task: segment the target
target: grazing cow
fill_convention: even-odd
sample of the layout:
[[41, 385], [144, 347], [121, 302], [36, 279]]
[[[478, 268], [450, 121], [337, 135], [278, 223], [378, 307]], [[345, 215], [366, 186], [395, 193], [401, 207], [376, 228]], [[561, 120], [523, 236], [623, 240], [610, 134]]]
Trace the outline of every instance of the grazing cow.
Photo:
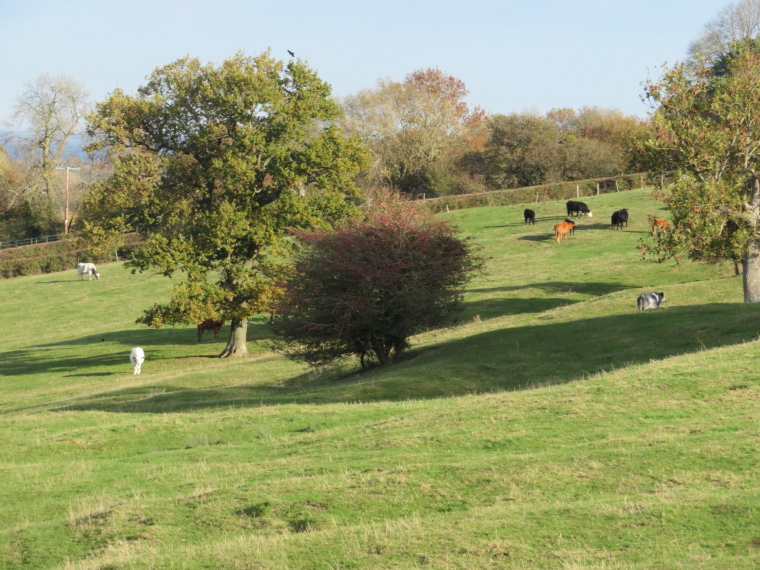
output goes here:
[[525, 209], [524, 212], [524, 223], [527, 224], [535, 224], [535, 214], [534, 210], [530, 209]]
[[130, 361], [134, 368], [134, 375], [139, 375], [141, 372], [141, 366], [145, 359], [145, 355], [143, 349], [139, 347], [136, 347], [132, 349], [130, 356]]
[[88, 274], [90, 281], [93, 274], [99, 281], [100, 275], [98, 271], [93, 263], [78, 263], [77, 268], [79, 280], [82, 280], [84, 274]]
[[652, 220], [652, 232], [653, 234], [661, 230], [669, 230], [669, 224], [666, 220], [653, 217]]
[[219, 338], [220, 334], [220, 330], [224, 323], [224, 320], [220, 321], [217, 321], [213, 319], [206, 319], [202, 323], [197, 324], [197, 330], [198, 342], [201, 342], [203, 332], [207, 330], [214, 332], [214, 338]]
[[565, 221], [559, 223], [554, 226], [555, 234], [555, 238], [557, 243], [561, 243], [561, 239], [567, 235], [570, 231], [574, 229], [575, 223], [571, 221], [569, 222]]
[[639, 310], [655, 309], [659, 307], [660, 303], [666, 301], [664, 292], [650, 292], [641, 294], [637, 299], [637, 306]]
[[611, 223], [613, 229], [622, 229], [624, 224], [627, 228], [628, 222], [628, 210], [624, 208], [617, 211], [612, 214]]
[[567, 212], [568, 218], [574, 214], [579, 217], [583, 215], [588, 215], [589, 218], [593, 217], [592, 213], [586, 204], [582, 202], [569, 200], [566, 205], [567, 207]]

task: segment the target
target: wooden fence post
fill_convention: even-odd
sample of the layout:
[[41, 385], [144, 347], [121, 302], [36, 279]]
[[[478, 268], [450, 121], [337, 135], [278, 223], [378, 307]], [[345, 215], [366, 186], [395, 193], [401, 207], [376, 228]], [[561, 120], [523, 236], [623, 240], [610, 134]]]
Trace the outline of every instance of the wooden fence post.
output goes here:
[[600, 194], [600, 184], [597, 180], [596, 187], [596, 195], [599, 196]]

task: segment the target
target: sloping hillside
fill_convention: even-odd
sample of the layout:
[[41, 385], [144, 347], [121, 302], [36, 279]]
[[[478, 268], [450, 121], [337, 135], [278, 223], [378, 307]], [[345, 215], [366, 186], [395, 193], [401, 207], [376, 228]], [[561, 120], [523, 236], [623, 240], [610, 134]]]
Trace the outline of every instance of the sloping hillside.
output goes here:
[[[268, 350], [265, 318], [250, 328], [252, 358], [241, 362], [207, 358], [221, 351], [225, 338], [197, 343], [192, 327], [154, 331], [132, 324], [142, 309], [168, 295], [170, 281], [156, 276], [132, 275], [117, 264], [101, 267], [101, 281], [79, 282], [74, 271], [0, 282], [0, 311], [8, 316], [0, 337], [0, 425], [4, 460], [0, 472], [0, 567], [132, 568], [509, 567], [753, 568], [760, 564], [757, 455], [760, 384], [755, 368], [760, 309], [742, 303], [741, 283], [730, 267], [644, 263], [635, 247], [647, 233], [646, 214], [666, 215], [644, 190], [586, 199], [596, 216], [582, 219], [574, 237], [556, 245], [550, 227], [565, 216], [563, 203], [536, 204], [538, 224], [524, 226], [521, 207], [485, 208], [445, 213], [481, 246], [489, 268], [468, 289], [462, 314], [449, 328], [419, 335], [406, 362], [359, 374], [355, 362], [316, 371], [285, 360]], [[658, 311], [637, 312], [634, 305], [638, 293], [664, 290], [668, 299]], [[631, 210], [630, 226], [620, 233], [609, 229], [609, 215], [620, 206]], [[133, 377], [128, 361], [129, 349], [139, 344], [147, 353], [142, 376]]]

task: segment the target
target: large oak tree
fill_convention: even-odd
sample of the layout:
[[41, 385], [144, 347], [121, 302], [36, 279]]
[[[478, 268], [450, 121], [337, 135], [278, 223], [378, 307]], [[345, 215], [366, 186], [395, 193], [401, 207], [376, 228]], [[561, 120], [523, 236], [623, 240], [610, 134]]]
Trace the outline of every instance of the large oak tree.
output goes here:
[[145, 235], [148, 243], [128, 262], [136, 270], [154, 269], [165, 275], [185, 277], [175, 285], [170, 302], [150, 308], [138, 321], [158, 328], [166, 324], [197, 323], [206, 318], [222, 318], [232, 323], [229, 341], [221, 356], [247, 355], [246, 336], [248, 318], [269, 309], [276, 292], [274, 281], [279, 273], [280, 254], [288, 243], [283, 238], [287, 227], [312, 227], [339, 218], [348, 210], [343, 195], [355, 192], [353, 179], [366, 158], [360, 143], [344, 135], [333, 123], [341, 111], [330, 95], [330, 87], [302, 61], [291, 61], [286, 65], [265, 53], [252, 57], [240, 53], [217, 66], [187, 57], [155, 70], [135, 96], [116, 89], [89, 119], [89, 134], [97, 140], [91, 150], [106, 148], [114, 161], [115, 176], [95, 188], [88, 197], [85, 236], [105, 247], [113, 247], [124, 232], [137, 231]]

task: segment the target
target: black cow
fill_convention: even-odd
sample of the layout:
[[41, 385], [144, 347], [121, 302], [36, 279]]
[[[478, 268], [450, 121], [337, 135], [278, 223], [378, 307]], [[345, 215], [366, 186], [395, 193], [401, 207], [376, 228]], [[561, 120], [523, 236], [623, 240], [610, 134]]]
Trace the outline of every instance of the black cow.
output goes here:
[[624, 208], [613, 213], [611, 219], [611, 224], [613, 229], [622, 229], [624, 224], [627, 228], [628, 222], [628, 210]]
[[588, 215], [589, 217], [593, 217], [592, 213], [586, 204], [582, 202], [569, 200], [567, 203], [567, 215], [571, 216], [576, 213], [577, 216]]
[[524, 212], [524, 223], [527, 224], [535, 224], [535, 214], [534, 210], [530, 209], [525, 209]]

